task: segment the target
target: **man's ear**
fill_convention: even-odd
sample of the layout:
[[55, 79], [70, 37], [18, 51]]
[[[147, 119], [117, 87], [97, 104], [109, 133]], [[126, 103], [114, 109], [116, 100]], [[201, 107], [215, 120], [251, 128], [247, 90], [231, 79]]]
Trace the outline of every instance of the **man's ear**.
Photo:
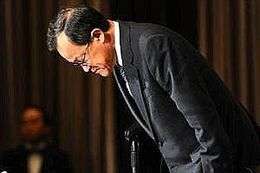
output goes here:
[[103, 31], [102, 30], [98, 28], [95, 28], [91, 31], [91, 35], [92, 41], [99, 41], [104, 42], [105, 40], [105, 36]]

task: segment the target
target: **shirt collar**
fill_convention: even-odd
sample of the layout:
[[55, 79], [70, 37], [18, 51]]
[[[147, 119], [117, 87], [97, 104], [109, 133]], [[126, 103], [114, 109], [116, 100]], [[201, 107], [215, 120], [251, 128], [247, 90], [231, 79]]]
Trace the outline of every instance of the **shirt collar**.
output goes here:
[[115, 30], [115, 48], [117, 60], [118, 65], [123, 66], [123, 64], [121, 54], [120, 38], [120, 36], [119, 23], [115, 21], [112, 22], [114, 22]]

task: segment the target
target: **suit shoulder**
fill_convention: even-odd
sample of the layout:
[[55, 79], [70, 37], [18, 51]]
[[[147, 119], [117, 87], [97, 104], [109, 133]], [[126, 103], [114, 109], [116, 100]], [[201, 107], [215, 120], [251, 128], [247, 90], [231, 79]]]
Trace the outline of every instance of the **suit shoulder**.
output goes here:
[[24, 151], [22, 147], [20, 146], [16, 146], [18, 147], [8, 149], [3, 151], [2, 153], [1, 151], [1, 156], [4, 157], [16, 157], [14, 156], [18, 155]]
[[139, 37], [140, 39], [144, 39], [149, 38], [156, 35], [170, 35], [168, 36], [175, 34], [175, 32], [174, 31], [170, 29], [165, 26], [157, 24], [150, 23], [146, 23], [128, 22], [123, 21], [125, 22], [120, 21], [119, 23], [122, 27], [126, 27], [129, 28], [130, 33], [132, 38], [135, 37]]
[[47, 147], [45, 150], [45, 154], [47, 154], [47, 155], [55, 158], [59, 160], [66, 160], [70, 158], [70, 157], [67, 151], [64, 150], [56, 146], [50, 146], [52, 147]]

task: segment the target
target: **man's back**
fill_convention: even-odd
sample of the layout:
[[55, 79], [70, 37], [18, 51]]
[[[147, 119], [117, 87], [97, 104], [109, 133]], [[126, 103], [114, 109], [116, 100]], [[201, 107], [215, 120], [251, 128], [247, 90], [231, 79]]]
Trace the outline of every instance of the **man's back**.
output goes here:
[[[232, 162], [236, 165], [245, 166], [253, 166], [260, 163], [259, 156], [259, 140], [245, 110], [232, 96], [221, 80], [216, 74], [207, 64], [202, 56], [186, 41], [182, 37], [166, 28], [157, 25], [149, 24], [126, 23], [121, 22], [122, 45], [123, 49], [122, 54], [123, 62], [132, 62], [128, 59], [133, 59], [132, 63], [137, 72], [138, 79], [140, 83], [144, 101], [147, 106], [147, 110], [148, 114], [142, 114], [147, 123], [152, 127], [159, 141], [163, 145], [159, 145], [161, 151], [165, 158], [169, 168], [181, 168], [178, 170], [190, 170], [188, 163], [193, 162], [196, 166], [201, 160], [203, 169], [209, 170], [211, 166], [217, 170], [221, 170]], [[131, 69], [131, 65], [126, 64], [125, 69], [128, 82], [135, 80], [130, 72], [136, 71]], [[223, 168], [217, 168], [219, 163]], [[134, 52], [130, 56], [129, 52]]]

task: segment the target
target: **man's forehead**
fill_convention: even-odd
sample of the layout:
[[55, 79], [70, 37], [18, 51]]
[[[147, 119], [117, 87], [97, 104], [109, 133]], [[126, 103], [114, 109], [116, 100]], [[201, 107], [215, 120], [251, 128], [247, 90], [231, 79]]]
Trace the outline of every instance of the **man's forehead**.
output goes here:
[[82, 47], [72, 43], [69, 39], [64, 32], [61, 32], [57, 38], [57, 50], [63, 58], [68, 59], [72, 58], [74, 55], [78, 53], [78, 51]]
[[70, 52], [69, 50], [72, 44], [69, 42], [68, 37], [64, 34], [66, 33], [62, 32], [58, 35], [57, 40], [57, 49], [60, 54], [61, 54], [61, 56], [65, 58], [70, 57], [70, 56], [66, 54]]
[[33, 109], [30, 109], [26, 110], [23, 114], [22, 119], [24, 120], [37, 118], [41, 117], [40, 118], [43, 116], [43, 112], [39, 111], [41, 110]]
[[69, 42], [69, 39], [66, 35], [64, 31], [60, 33], [57, 38], [57, 48], [59, 45], [63, 45], [65, 43]]

